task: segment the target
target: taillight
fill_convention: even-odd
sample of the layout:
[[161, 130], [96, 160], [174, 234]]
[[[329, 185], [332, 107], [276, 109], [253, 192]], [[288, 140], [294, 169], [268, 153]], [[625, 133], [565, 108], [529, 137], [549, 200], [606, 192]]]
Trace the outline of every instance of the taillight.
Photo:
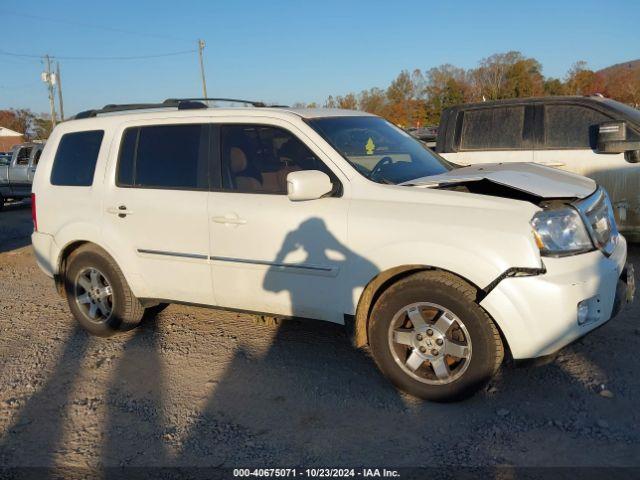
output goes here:
[[37, 223], [36, 202], [36, 196], [33, 192], [31, 195], [31, 210], [33, 223], [34, 227], [34, 231], [38, 231]]

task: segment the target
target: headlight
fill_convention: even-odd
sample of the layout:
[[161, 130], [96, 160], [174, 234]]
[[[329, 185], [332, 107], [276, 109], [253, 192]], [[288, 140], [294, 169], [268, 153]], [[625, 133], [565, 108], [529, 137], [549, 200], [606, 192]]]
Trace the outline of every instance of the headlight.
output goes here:
[[578, 212], [572, 208], [567, 207], [561, 209], [540, 211], [534, 216], [531, 222], [536, 242], [543, 255], [558, 255], [578, 253], [588, 251], [594, 248], [592, 242], [582, 219]]

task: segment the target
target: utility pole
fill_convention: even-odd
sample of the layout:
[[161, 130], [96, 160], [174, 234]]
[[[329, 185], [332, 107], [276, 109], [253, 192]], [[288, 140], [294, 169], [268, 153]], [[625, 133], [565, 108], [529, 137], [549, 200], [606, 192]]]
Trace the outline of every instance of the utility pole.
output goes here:
[[52, 127], [55, 127], [57, 119], [56, 118], [55, 102], [54, 91], [55, 75], [51, 71], [51, 63], [49, 55], [45, 55], [44, 57], [46, 64], [46, 70], [41, 77], [43, 82], [47, 83], [49, 100], [50, 102], [51, 115], [51, 119]]
[[61, 121], [64, 121], [63, 97], [62, 92], [62, 86], [60, 70], [60, 66], [59, 62], [56, 62], [56, 76], [58, 91], [59, 106], [60, 112], [60, 117]]
[[199, 39], [198, 40], [198, 47], [200, 67], [201, 71], [202, 81], [203, 92], [204, 98], [208, 98], [207, 95], [207, 91], [205, 75], [204, 68], [203, 55], [203, 51], [205, 46], [205, 42], [203, 40]]

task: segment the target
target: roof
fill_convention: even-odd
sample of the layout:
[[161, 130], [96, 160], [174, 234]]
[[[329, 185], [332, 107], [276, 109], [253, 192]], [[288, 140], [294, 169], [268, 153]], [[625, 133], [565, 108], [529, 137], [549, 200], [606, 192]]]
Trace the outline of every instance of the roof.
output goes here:
[[503, 105], [518, 105], [536, 103], [561, 103], [565, 102], [580, 103], [590, 103], [594, 102], [605, 103], [612, 102], [612, 100], [600, 95], [594, 95], [584, 96], [576, 95], [574, 96], [556, 96], [534, 97], [524, 97], [509, 99], [492, 100], [481, 102], [474, 102], [456, 105], [448, 108], [459, 109], [473, 107], [487, 107]]
[[12, 137], [23, 136], [23, 134], [7, 128], [5, 127], [1, 127], [0, 125], [0, 136], [5, 137]]

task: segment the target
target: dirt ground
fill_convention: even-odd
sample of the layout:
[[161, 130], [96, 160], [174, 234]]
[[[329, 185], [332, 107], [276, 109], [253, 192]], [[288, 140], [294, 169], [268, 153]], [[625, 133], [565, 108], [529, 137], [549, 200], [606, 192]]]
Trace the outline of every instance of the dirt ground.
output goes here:
[[[318, 322], [288, 321], [276, 326], [259, 323], [253, 316], [174, 305], [136, 330], [110, 339], [92, 338], [76, 327], [64, 301], [55, 293], [52, 282], [36, 267], [30, 243], [31, 224], [28, 204], [19, 204], [0, 213], [0, 467], [57, 465], [98, 468], [109, 466], [345, 466], [510, 465], [521, 466], [574, 465], [589, 466], [640, 465], [640, 356], [640, 323], [638, 302], [613, 321], [562, 351], [555, 361], [542, 367], [506, 367], [484, 392], [465, 402], [446, 405], [421, 402], [401, 394], [381, 377], [366, 353], [352, 349], [340, 326]], [[640, 264], [640, 248], [632, 248], [631, 259]]]

